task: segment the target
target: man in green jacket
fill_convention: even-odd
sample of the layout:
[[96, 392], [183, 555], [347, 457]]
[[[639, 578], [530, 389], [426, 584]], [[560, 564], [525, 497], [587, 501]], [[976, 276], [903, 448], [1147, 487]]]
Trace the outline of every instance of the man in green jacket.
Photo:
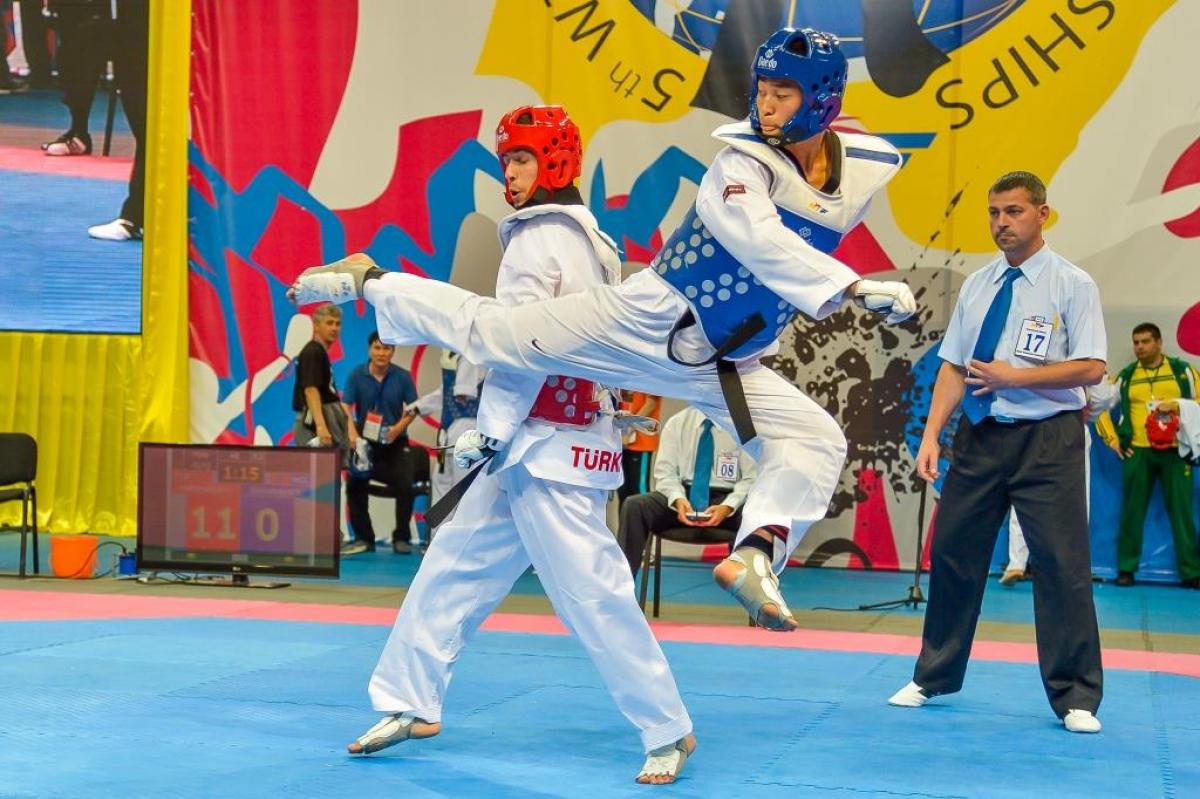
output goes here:
[[1197, 549], [1193, 504], [1192, 467], [1178, 455], [1175, 435], [1178, 425], [1178, 399], [1195, 399], [1200, 376], [1185, 360], [1164, 356], [1160, 328], [1146, 321], [1136, 326], [1131, 334], [1136, 359], [1118, 374], [1120, 400], [1117, 409], [1119, 416], [1115, 424], [1106, 412], [1097, 423], [1097, 432], [1122, 460], [1123, 498], [1118, 539], [1118, 586], [1132, 586], [1142, 553], [1144, 521], [1155, 481], [1161, 481], [1163, 495], [1173, 535], [1178, 573], [1183, 587], [1200, 588], [1200, 554]]

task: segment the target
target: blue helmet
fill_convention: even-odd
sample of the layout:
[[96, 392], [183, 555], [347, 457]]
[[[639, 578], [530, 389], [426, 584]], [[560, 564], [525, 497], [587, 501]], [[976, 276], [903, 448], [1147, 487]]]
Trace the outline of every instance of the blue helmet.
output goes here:
[[[839, 114], [847, 80], [847, 62], [836, 36], [811, 29], [783, 28], [771, 35], [757, 50], [753, 66], [749, 101], [751, 125], [755, 132], [770, 144], [777, 146], [806, 139], [826, 129]], [[783, 125], [779, 136], [763, 136], [756, 103], [758, 81], [765, 78], [793, 81], [802, 91], [802, 105], [795, 115]]]

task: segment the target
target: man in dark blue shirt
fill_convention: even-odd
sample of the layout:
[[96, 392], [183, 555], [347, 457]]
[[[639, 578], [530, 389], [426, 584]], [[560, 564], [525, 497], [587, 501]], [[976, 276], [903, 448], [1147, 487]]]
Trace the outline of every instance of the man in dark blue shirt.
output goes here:
[[411, 552], [408, 536], [413, 504], [413, 467], [408, 447], [407, 428], [415, 416], [405, 412], [405, 407], [418, 399], [415, 384], [409, 372], [391, 363], [396, 348], [382, 343], [376, 331], [369, 336], [369, 361], [351, 372], [343, 397], [345, 404], [353, 408], [356, 425], [362, 439], [366, 441], [371, 464], [369, 473], [351, 470], [347, 486], [347, 498], [356, 540], [351, 546], [356, 551], [372, 551], [375, 547], [375, 537], [368, 509], [368, 485], [371, 478], [384, 483], [396, 491], [396, 526], [392, 536], [394, 552], [405, 555]]

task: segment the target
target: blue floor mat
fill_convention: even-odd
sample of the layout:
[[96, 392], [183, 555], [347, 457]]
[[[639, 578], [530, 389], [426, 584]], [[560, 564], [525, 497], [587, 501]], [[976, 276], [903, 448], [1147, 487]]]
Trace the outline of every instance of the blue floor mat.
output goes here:
[[[483, 632], [459, 662], [441, 736], [362, 759], [346, 757], [341, 747], [375, 721], [364, 688], [387, 632], [383, 627], [202, 619], [0, 624], [0, 794], [6, 797], [473, 796], [646, 796], [631, 780], [641, 760], [637, 737], [615, 708], [577, 642], [566, 637]], [[1101, 736], [1066, 734], [1047, 707], [1034, 665], [990, 662], [972, 664], [964, 693], [936, 699], [922, 710], [890, 709], [884, 700], [911, 676], [911, 657], [666, 643], [666, 650], [700, 737], [700, 747], [671, 796], [724, 796], [1107, 797], [1200, 796], [1200, 773], [1193, 756], [1200, 739], [1200, 680], [1110, 669]]]
[[139, 333], [141, 322], [142, 243], [92, 240], [87, 234], [87, 227], [110, 221], [118, 216], [129, 187], [124, 182], [5, 170], [0, 170], [0, 242], [0, 327], [9, 330]]

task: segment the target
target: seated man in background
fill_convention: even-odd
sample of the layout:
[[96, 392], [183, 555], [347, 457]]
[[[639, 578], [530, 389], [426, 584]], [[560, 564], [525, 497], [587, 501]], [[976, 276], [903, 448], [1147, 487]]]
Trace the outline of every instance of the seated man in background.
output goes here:
[[651, 533], [679, 527], [716, 527], [736, 533], [741, 521], [741, 508], [757, 474], [756, 465], [727, 432], [694, 408], [688, 407], [668, 419], [663, 428], [654, 470], [654, 491], [628, 497], [621, 507], [618, 538], [635, 577], [638, 573], [647, 539]]
[[392, 536], [393, 551], [397, 554], [410, 554], [412, 550], [408, 541], [413, 505], [413, 463], [409, 455], [407, 429], [415, 416], [406, 412], [405, 406], [417, 400], [415, 384], [408, 371], [392, 363], [395, 347], [382, 343], [377, 332], [373, 331], [368, 338], [369, 360], [351, 372], [344, 395], [345, 404], [353, 408], [355, 425], [361, 434], [360, 448], [365, 446], [370, 464], [369, 472], [351, 469], [347, 490], [350, 518], [356, 537], [355, 543], [343, 550], [343, 555], [375, 550], [375, 535], [369, 512], [369, 483], [372, 478], [395, 489], [395, 526]]

